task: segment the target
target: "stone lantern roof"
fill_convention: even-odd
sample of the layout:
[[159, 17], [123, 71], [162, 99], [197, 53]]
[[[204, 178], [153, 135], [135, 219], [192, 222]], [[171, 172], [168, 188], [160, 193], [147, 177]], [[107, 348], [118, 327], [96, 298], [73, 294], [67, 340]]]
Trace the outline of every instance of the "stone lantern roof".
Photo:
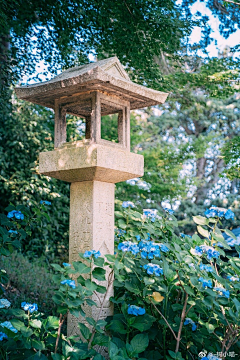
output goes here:
[[[59, 99], [63, 100], [77, 95], [79, 96], [96, 91], [121, 99], [130, 103], [130, 110], [156, 105], [160, 103], [164, 103], [169, 94], [144, 87], [132, 82], [117, 57], [113, 57], [85, 65], [71, 68], [58, 75], [49, 81], [25, 86], [18, 87], [15, 89], [17, 96], [21, 99], [26, 100], [44, 106], [51, 108], [55, 108], [55, 101]], [[82, 106], [74, 106], [67, 109], [68, 113], [79, 116], [88, 116], [92, 112], [90, 108]], [[102, 116], [113, 112], [111, 109], [106, 108], [102, 110]]]

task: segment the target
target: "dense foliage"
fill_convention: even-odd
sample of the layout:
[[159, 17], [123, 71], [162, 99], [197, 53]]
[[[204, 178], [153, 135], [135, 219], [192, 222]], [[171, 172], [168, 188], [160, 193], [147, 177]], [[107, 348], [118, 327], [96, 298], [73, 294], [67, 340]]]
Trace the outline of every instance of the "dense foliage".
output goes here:
[[[231, 209], [211, 207], [205, 212], [205, 216], [194, 216], [199, 235], [191, 237], [185, 235], [177, 236], [175, 230], [178, 224], [172, 210], [168, 209], [161, 213], [154, 210], [145, 210], [143, 214], [136, 211], [132, 202], [122, 203], [123, 211], [116, 212], [118, 227], [116, 231], [116, 254], [102, 257], [99, 251], [87, 251], [79, 254], [80, 259], [72, 264], [53, 265], [56, 272], [53, 279], [59, 287], [52, 299], [58, 306], [59, 319], [53, 316], [45, 317], [36, 303], [29, 303], [27, 298], [21, 305], [22, 309], [12, 309], [7, 298], [0, 299], [1, 316], [3, 320], [0, 324], [0, 348], [3, 359], [85, 359], [104, 360], [100, 346], [108, 348], [110, 360], [153, 359], [187, 359], [197, 358], [199, 353], [205, 354], [205, 359], [222, 359], [227, 357], [223, 353], [236, 354], [239, 348], [240, 326], [240, 304], [238, 300], [240, 268], [239, 256], [232, 257], [230, 248], [221, 234], [221, 224], [223, 219], [227, 220], [235, 218]], [[26, 208], [9, 208], [7, 217], [2, 215], [1, 220], [1, 253], [7, 256], [14, 246], [19, 246], [16, 237], [24, 238], [24, 233], [29, 234], [29, 228], [25, 225], [31, 212]], [[81, 340], [76, 336], [67, 337], [61, 332], [68, 313], [82, 318], [78, 324]], [[115, 306], [115, 314], [105, 320], [101, 320], [101, 313], [114, 281], [115, 295], [111, 299]], [[97, 318], [86, 316], [86, 307], [98, 306]], [[231, 245], [240, 253], [240, 249], [233, 241]], [[228, 230], [224, 230], [234, 239], [234, 235]], [[4, 282], [6, 275], [0, 280]], [[46, 215], [43, 208], [42, 216]]]

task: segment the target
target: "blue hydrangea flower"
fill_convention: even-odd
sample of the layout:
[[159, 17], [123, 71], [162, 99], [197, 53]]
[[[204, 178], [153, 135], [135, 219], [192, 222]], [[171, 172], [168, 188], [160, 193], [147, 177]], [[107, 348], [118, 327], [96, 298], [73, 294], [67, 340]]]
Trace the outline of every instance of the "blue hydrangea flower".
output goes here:
[[207, 245], [199, 245], [201, 246], [196, 246], [195, 249], [191, 249], [191, 253], [194, 255], [196, 255], [200, 256], [204, 253], [206, 253], [209, 260], [212, 258], [218, 258], [220, 255], [221, 254], [212, 247]]
[[21, 307], [26, 311], [30, 311], [28, 312], [32, 313], [38, 310], [38, 305], [34, 303], [32, 304], [26, 302], [22, 302], [21, 305]]
[[158, 257], [158, 259], [161, 255], [160, 250], [160, 244], [156, 243], [152, 242], [154, 241], [149, 241], [143, 240], [138, 244], [141, 252], [141, 257], [144, 258], [153, 259], [154, 257]]
[[207, 209], [204, 213], [204, 215], [208, 218], [213, 218], [218, 216], [218, 211], [216, 209], [210, 208], [211, 209]]
[[161, 251], [166, 253], [166, 252], [170, 251], [168, 247], [165, 245], [161, 243], [159, 243], [159, 244]]
[[139, 307], [135, 305], [128, 305], [128, 314], [137, 316], [140, 315], [144, 315], [146, 311], [145, 310], [144, 308]]
[[101, 255], [100, 251], [92, 250], [90, 251], [85, 251], [84, 255], [82, 255], [86, 258], [91, 258], [89, 257], [94, 256], [96, 258], [100, 257]]
[[16, 230], [8, 230], [9, 233], [19, 234], [18, 233]]
[[193, 238], [191, 236], [183, 233], [180, 233], [180, 236], [183, 238], [188, 237], [189, 238]]
[[239, 281], [239, 277], [238, 276], [234, 276], [228, 275], [227, 278], [228, 280], [233, 281]]
[[[223, 360], [221, 359], [215, 355], [211, 353], [209, 353], [206, 358], [208, 360]], [[203, 357], [202, 360], [204, 359]]]
[[232, 210], [230, 209], [220, 208], [215, 206], [211, 206], [210, 208], [205, 211], [204, 215], [208, 218], [220, 217], [218, 218], [226, 217], [224, 218], [228, 220], [230, 219], [234, 220], [234, 216], [235, 216]]
[[42, 200], [41, 199], [40, 204], [49, 205], [51, 205], [51, 202], [50, 201]]
[[3, 339], [7, 339], [8, 338], [6, 334], [2, 332], [0, 332], [0, 341], [3, 341]]
[[186, 318], [184, 322], [184, 326], [185, 325], [191, 324], [192, 326], [192, 331], [196, 331], [197, 327], [194, 321], [190, 318]]
[[155, 220], [157, 216], [157, 209], [144, 209], [143, 211], [143, 215], [149, 218], [151, 218], [151, 221], [154, 222], [155, 222]]
[[130, 201], [123, 201], [122, 206], [124, 208], [126, 208], [131, 207], [131, 208], [135, 207], [134, 203]]
[[67, 263], [63, 263], [63, 266], [66, 267], [71, 267], [71, 264]]
[[0, 326], [4, 328], [4, 327], [15, 333], [19, 332], [18, 331], [18, 330], [14, 328], [10, 321], [6, 321], [2, 323], [0, 323]]
[[23, 215], [21, 211], [13, 210], [7, 214], [8, 219], [9, 218], [11, 218], [15, 217], [17, 219], [23, 220], [24, 218], [24, 213]]
[[204, 270], [208, 272], [213, 272], [213, 269], [210, 265], [200, 264], [200, 270]]
[[135, 254], [139, 253], [139, 248], [138, 244], [135, 243], [130, 241], [125, 241], [121, 243], [119, 243], [118, 248], [118, 250], [120, 250], [124, 252], [130, 252], [134, 255], [137, 255]]
[[225, 219], [229, 220], [230, 219], [234, 220], [235, 215], [232, 210], [228, 209], [225, 214], [225, 216], [224, 214]]
[[164, 208], [165, 212], [169, 213], [170, 215], [174, 214], [174, 210], [173, 210], [169, 208]]
[[73, 280], [68, 279], [66, 280], [61, 281], [61, 284], [66, 285], [67, 285], [72, 288], [75, 289], [76, 288], [75, 281]]
[[158, 276], [163, 275], [163, 270], [159, 265], [150, 263], [143, 266], [143, 267], [146, 271], [147, 269], [147, 274], [151, 275], [155, 275]]
[[11, 304], [7, 299], [0, 299], [0, 308], [8, 308]]
[[201, 277], [197, 280], [202, 283], [203, 287], [213, 288], [212, 287], [212, 280], [208, 280], [203, 278], [204, 277]]
[[139, 241], [141, 240], [141, 236], [140, 235], [136, 235], [136, 240]]
[[125, 230], [121, 229], [117, 229], [118, 233], [117, 235], [119, 236], [123, 236], [126, 232]]
[[226, 296], [224, 297], [228, 298], [230, 297], [230, 292], [227, 290], [221, 287], [214, 287], [213, 290], [220, 292], [222, 296]]

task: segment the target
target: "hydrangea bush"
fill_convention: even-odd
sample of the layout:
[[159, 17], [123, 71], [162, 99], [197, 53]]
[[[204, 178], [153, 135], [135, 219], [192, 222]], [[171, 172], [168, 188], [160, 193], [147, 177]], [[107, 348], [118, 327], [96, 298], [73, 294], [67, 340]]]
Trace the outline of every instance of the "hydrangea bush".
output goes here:
[[[0, 349], [3, 359], [85, 359], [104, 360], [100, 347], [107, 347], [109, 360], [146, 360], [171, 359], [186, 360], [203, 358], [204, 360], [231, 359], [231, 353], [239, 357], [240, 318], [239, 285], [240, 269], [239, 246], [235, 246], [238, 256], [232, 256], [230, 247], [223, 238], [223, 230], [235, 240], [235, 236], [230, 231], [221, 228], [221, 220], [234, 218], [234, 213], [229, 209], [212, 207], [205, 212], [205, 216], [195, 216], [194, 220], [197, 226], [197, 231], [192, 237], [184, 235], [176, 235], [177, 222], [172, 209], [165, 209], [161, 214], [153, 209], [147, 209], [141, 213], [135, 210], [133, 203], [124, 202], [122, 211], [116, 212], [117, 226], [115, 240], [115, 254], [103, 257], [97, 250], [88, 250], [83, 254], [79, 253], [79, 260], [71, 264], [53, 265], [55, 270], [54, 281], [60, 286], [53, 298], [58, 307], [59, 318], [51, 316], [46, 319], [36, 304], [22, 303], [22, 309], [11, 309], [8, 299], [0, 299], [0, 311], [6, 320], [0, 324]], [[85, 313], [86, 306], [96, 306], [92, 295], [103, 294], [103, 303], [113, 282], [113, 272], [115, 295], [111, 299], [115, 308], [113, 317], [101, 321], [101, 308], [96, 319], [87, 317]], [[80, 338], [76, 336], [67, 337], [62, 329], [69, 313], [79, 318], [79, 328]], [[20, 216], [16, 217], [15, 213], [9, 218], [16, 222], [23, 221]], [[20, 224], [11, 229], [20, 233]], [[4, 229], [4, 234], [10, 230], [7, 224]]]

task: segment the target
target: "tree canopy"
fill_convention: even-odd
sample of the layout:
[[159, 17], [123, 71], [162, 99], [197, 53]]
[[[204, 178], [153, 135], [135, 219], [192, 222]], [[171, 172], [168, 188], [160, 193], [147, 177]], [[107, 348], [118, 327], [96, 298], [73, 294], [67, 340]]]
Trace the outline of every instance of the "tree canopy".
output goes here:
[[[143, 178], [118, 184], [116, 190], [117, 202], [131, 200], [141, 207], [162, 207], [167, 200], [172, 206], [178, 200], [180, 204], [177, 213], [183, 230], [190, 234], [193, 229], [190, 220], [191, 215], [202, 212], [206, 203], [214, 201], [221, 206], [224, 200], [238, 208], [239, 182], [234, 178], [239, 172], [238, 158], [240, 145], [239, 140], [239, 59], [235, 48], [226, 50], [214, 58], [207, 57], [206, 48], [211, 41], [211, 29], [206, 16], [199, 13], [192, 15], [191, 7], [197, 0], [137, 0], [112, 1], [66, 0], [34, 0], [29, 3], [21, 0], [5, 0], [0, 9], [0, 84], [1, 93], [0, 118], [0, 160], [2, 165], [0, 177], [0, 206], [2, 210], [10, 203], [35, 203], [46, 197], [55, 204], [49, 210], [51, 222], [45, 230], [44, 237], [40, 243], [38, 233], [33, 234], [33, 244], [25, 244], [25, 252], [60, 256], [67, 250], [69, 188], [67, 184], [38, 174], [38, 155], [40, 151], [53, 149], [53, 111], [17, 100], [12, 94], [13, 87], [25, 75], [29, 79], [37, 77], [36, 67], [42, 60], [47, 66], [47, 75], [52, 76], [57, 70], [88, 62], [90, 53], [98, 59], [116, 55], [125, 67], [134, 82], [170, 93], [166, 104], [155, 109], [146, 109], [131, 115], [131, 141], [132, 151], [142, 153], [145, 158], [145, 173]], [[204, 3], [219, 20], [221, 34], [226, 38], [240, 27], [240, 6], [220, 0], [210, 0]], [[68, 140], [81, 139], [84, 134], [84, 121], [68, 116]], [[103, 137], [112, 140], [117, 135], [114, 116], [103, 118]], [[189, 44], [189, 37], [194, 26], [200, 26], [203, 35], [199, 44]], [[229, 199], [216, 199], [224, 193]], [[198, 49], [205, 53], [205, 57], [199, 57]], [[230, 179], [225, 179], [224, 170]]]

